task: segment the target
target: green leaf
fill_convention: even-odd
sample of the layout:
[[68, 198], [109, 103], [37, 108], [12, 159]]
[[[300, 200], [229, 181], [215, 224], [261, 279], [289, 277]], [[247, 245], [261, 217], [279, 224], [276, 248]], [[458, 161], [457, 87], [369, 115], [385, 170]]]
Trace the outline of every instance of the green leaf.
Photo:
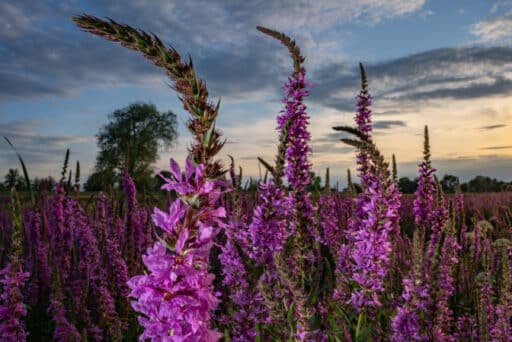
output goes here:
[[20, 154], [15, 148], [14, 146], [6, 136], [3, 136], [4, 138], [16, 154], [21, 164], [27, 189], [29, 190], [32, 205], [35, 205], [35, 199], [33, 191], [31, 184], [26, 166]]

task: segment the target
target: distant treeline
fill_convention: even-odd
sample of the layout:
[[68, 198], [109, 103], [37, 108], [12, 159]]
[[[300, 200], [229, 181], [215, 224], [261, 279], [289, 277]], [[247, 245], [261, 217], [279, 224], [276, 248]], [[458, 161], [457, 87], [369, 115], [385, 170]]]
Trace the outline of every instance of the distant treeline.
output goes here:
[[[467, 182], [460, 183], [457, 177], [452, 175], [444, 175], [442, 179], [440, 179], [440, 183], [445, 193], [455, 193], [460, 185], [461, 192], [471, 192], [475, 193], [488, 192], [495, 192], [512, 191], [512, 182], [507, 182], [486, 176], [477, 176]], [[407, 177], [401, 177], [398, 181], [399, 190], [403, 193], [410, 194], [415, 192], [417, 187], [417, 179], [412, 180]]]
[[[480, 193], [489, 192], [497, 192], [512, 191], [512, 182], [508, 182], [480, 175], [475, 177], [467, 182], [460, 183], [458, 177], [451, 175], [445, 175], [439, 181], [445, 193], [455, 193], [460, 186], [462, 192]], [[14, 187], [19, 191], [23, 191], [27, 190], [25, 180], [17, 169], [9, 169], [4, 177], [4, 181], [0, 183], [0, 192], [7, 191]], [[52, 191], [57, 183], [56, 179], [51, 176], [39, 178], [37, 177], [32, 180], [32, 190], [37, 191], [47, 190]], [[411, 179], [408, 177], [402, 177], [398, 179], [398, 186], [401, 192], [405, 194], [411, 194], [415, 192], [417, 187], [417, 179]], [[158, 191], [163, 183], [161, 176], [155, 175], [151, 180], [145, 183], [145, 190], [150, 191]], [[312, 181], [308, 189], [310, 191], [319, 191], [324, 189], [322, 178], [314, 173], [312, 173]], [[245, 182], [245, 189], [248, 191], [255, 191], [258, 183], [256, 179], [251, 179]], [[83, 190], [92, 192], [106, 190], [97, 185], [92, 186], [86, 182]], [[347, 188], [341, 189], [335, 184], [331, 184], [332, 190], [338, 190], [347, 191]], [[360, 192], [360, 188], [358, 184], [354, 182], [353, 187], [356, 192]], [[162, 174], [167, 177], [171, 176], [168, 171], [163, 171]]]

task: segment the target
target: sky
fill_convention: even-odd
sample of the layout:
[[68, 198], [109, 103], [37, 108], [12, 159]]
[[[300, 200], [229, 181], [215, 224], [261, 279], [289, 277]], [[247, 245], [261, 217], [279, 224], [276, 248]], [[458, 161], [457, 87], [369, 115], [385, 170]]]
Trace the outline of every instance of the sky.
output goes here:
[[[305, 102], [310, 119], [313, 171], [322, 175], [329, 166], [333, 178], [343, 183], [347, 168], [355, 169], [354, 150], [338, 140], [344, 136], [330, 127], [340, 125], [353, 125], [355, 98], [360, 89], [358, 63], [365, 65], [373, 101], [372, 108], [376, 143], [388, 160], [396, 154], [399, 176], [415, 177], [422, 154], [424, 124], [429, 126], [433, 164], [439, 175], [453, 174], [466, 181], [480, 174], [512, 181], [512, 1], [428, 0], [280, 0], [219, 1], [215, 0], [176, 1], [166, 0], [77, 0], [43, 1], [5, 0], [0, 3], [0, 135], [7, 136], [22, 155], [32, 176], [59, 175], [66, 149], [70, 148], [72, 161], [79, 160], [85, 177], [93, 170], [97, 150], [95, 135], [108, 121], [109, 114], [134, 102], [154, 103], [161, 112], [171, 110], [178, 115], [179, 135], [175, 148], [161, 151], [157, 167], [166, 168], [171, 157], [183, 162], [191, 138], [184, 125], [188, 117], [162, 70], [152, 65], [139, 54], [80, 30], [71, 21], [72, 16], [85, 13], [114, 20], [154, 33], [184, 56], [191, 55], [197, 74], [206, 82], [212, 101], [222, 100], [217, 126], [228, 141], [220, 157], [228, 162], [228, 153], [243, 167], [245, 176], [259, 177], [257, 157], [272, 161], [277, 147], [276, 116], [282, 110], [283, 84], [294, 69], [287, 48], [254, 28], [259, 25], [283, 32], [295, 39], [304, 56], [307, 78], [313, 85]], [[19, 167], [16, 156], [5, 142], [0, 142], [0, 177], [10, 168]]]

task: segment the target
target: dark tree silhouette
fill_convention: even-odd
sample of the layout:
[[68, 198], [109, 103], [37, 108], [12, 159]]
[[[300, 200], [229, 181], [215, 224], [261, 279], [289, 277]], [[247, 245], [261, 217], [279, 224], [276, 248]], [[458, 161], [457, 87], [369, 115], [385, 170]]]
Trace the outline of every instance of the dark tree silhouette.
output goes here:
[[172, 147], [177, 137], [176, 122], [176, 115], [172, 112], [159, 112], [153, 104], [141, 103], [134, 103], [109, 115], [110, 122], [101, 128], [97, 136], [99, 151], [94, 172], [87, 181], [84, 188], [89, 191], [104, 189], [115, 185], [123, 169], [127, 168], [139, 188], [149, 188], [154, 186], [153, 170], [152, 166], [157, 161], [159, 149]]
[[24, 180], [17, 169], [9, 169], [7, 173], [4, 177], [4, 185], [7, 189], [8, 190], [12, 189], [13, 187], [17, 190], [23, 190], [25, 186]]
[[444, 175], [440, 182], [442, 188], [445, 193], [455, 193], [459, 184], [459, 178], [453, 175]]
[[412, 180], [407, 177], [401, 177], [398, 181], [398, 185], [399, 189], [402, 193], [409, 194], [411, 194], [415, 192], [417, 187], [417, 180]]

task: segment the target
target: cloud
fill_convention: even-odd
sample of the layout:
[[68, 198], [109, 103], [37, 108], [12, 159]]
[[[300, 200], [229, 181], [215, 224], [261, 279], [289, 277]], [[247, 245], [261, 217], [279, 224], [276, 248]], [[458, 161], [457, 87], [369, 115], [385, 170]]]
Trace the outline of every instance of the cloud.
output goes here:
[[374, 122], [372, 126], [373, 126], [374, 129], [390, 129], [396, 127], [405, 127], [406, 125], [405, 121], [401, 120], [385, 120], [381, 121], [378, 121]]
[[487, 150], [497, 150], [508, 149], [512, 149], [512, 145], [508, 146], [495, 146], [487, 147], [483, 147], [480, 149]]
[[199, 75], [206, 79], [212, 95], [233, 98], [250, 98], [264, 90], [278, 92], [280, 82], [291, 70], [289, 56], [279, 43], [255, 30], [256, 25], [268, 26], [291, 34], [299, 41], [308, 60], [320, 62], [327, 54], [339, 56], [341, 52], [340, 45], [334, 37], [327, 37], [325, 33], [341, 23], [359, 22], [372, 25], [392, 18], [419, 13], [426, 0], [413, 0], [405, 3], [399, 0], [329, 1], [316, 2], [288, 0], [277, 3], [269, 1], [246, 1], [242, 2], [201, 0], [192, 2], [153, 1], [149, 6], [146, 1], [130, 0], [103, 1], [91, 0], [78, 6], [71, 0], [56, 3], [19, 0], [0, 4], [0, 33], [2, 40], [0, 51], [0, 70], [10, 70], [0, 74], [1, 101], [42, 96], [68, 96], [78, 94], [83, 88], [128, 85], [148, 85], [157, 79], [162, 83], [166, 80], [162, 73], [134, 52], [80, 31], [71, 23], [71, 17], [85, 11], [103, 17], [107, 16], [157, 34], [167, 43], [171, 43], [183, 56], [190, 52]]
[[[17, 121], [0, 123], [0, 136], [6, 136], [13, 144], [29, 168], [29, 175], [45, 176], [49, 174], [55, 175], [54, 170], [60, 167], [67, 148], [71, 148], [73, 158], [75, 158], [89, 161], [89, 152], [85, 156], [81, 152], [81, 147], [86, 146], [89, 151], [94, 144], [94, 137], [84, 136], [48, 135], [37, 134], [35, 130], [40, 123], [35, 120], [29, 120], [25, 121]], [[3, 139], [0, 143], [0, 165], [9, 165], [9, 167], [19, 167], [19, 162], [16, 154]]]
[[492, 125], [484, 126], [480, 127], [480, 129], [485, 130], [492, 130], [500, 128], [507, 127], [507, 125], [503, 124], [494, 124], [496, 125]]
[[[365, 64], [370, 91], [380, 103], [386, 103], [387, 107], [379, 106], [383, 112], [394, 111], [398, 113], [407, 111], [406, 107], [416, 101], [436, 99], [466, 99], [490, 96], [503, 96], [512, 94], [512, 47], [501, 46], [489, 47], [472, 46], [468, 47], [435, 49], [383, 62]], [[358, 67], [349, 68], [344, 64], [334, 63], [325, 66], [314, 73], [314, 78], [323, 79], [311, 91], [311, 100], [329, 107], [344, 111], [352, 111], [355, 104], [355, 97], [360, 86]]]
[[324, 134], [322, 137], [313, 139], [313, 143], [319, 144], [322, 143], [329, 143], [333, 144], [338, 142], [343, 138], [347, 138], [351, 137], [351, 136], [343, 132], [334, 132], [332, 133]]
[[504, 15], [495, 18], [482, 21], [476, 23], [471, 26], [471, 33], [475, 36], [480, 40], [484, 42], [492, 42], [509, 41], [512, 36], [512, 11], [510, 11]]
[[345, 145], [341, 145], [341, 143], [338, 143], [334, 142], [332, 143], [322, 143], [324, 144], [315, 143], [311, 144], [312, 152], [313, 150], [313, 155], [329, 153], [340, 154], [354, 153], [354, 148], [350, 146]]
[[11, 4], [2, 2], [0, 5], [0, 38], [15, 39], [24, 33], [28, 27], [29, 23], [29, 18], [21, 13], [21, 12], [18, 8]]

